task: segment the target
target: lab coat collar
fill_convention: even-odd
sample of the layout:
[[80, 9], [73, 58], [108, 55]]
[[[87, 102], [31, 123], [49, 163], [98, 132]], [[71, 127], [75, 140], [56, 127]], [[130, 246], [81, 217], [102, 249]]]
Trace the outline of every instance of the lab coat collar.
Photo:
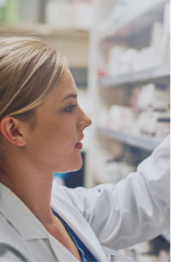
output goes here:
[[8, 188], [2, 184], [0, 182], [0, 212], [14, 227], [25, 240], [43, 239], [47, 239], [48, 237], [47, 232], [43, 225], [42, 224], [34, 215], [22, 201]]
[[[51, 206], [64, 220], [76, 234], [97, 259], [99, 261], [106, 261], [105, 253], [104, 252], [97, 238], [92, 230], [89, 225], [78, 211], [75, 208], [75, 213], [73, 216], [72, 213], [68, 211], [68, 207], [67, 209], [57, 198], [52, 197], [51, 202]], [[59, 199], [63, 198], [63, 197], [59, 192]], [[58, 194], [58, 190], [56, 190], [56, 195]]]

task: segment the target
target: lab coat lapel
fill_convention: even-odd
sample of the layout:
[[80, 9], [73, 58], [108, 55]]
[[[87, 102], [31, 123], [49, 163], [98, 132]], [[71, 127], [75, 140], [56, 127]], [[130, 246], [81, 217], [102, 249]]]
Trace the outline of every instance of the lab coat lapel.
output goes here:
[[23, 239], [27, 240], [42, 239], [47, 239], [47, 232], [43, 225], [42, 224], [34, 215], [24, 203], [9, 189], [2, 184], [0, 182], [0, 211], [3, 215], [13, 226], [23, 238]]
[[87, 247], [97, 259], [98, 261], [102, 262], [106, 261], [106, 258], [103, 250], [94, 233], [87, 222], [85, 220], [82, 216], [76, 209], [74, 210], [75, 216], [59, 201], [56, 199], [52, 198], [51, 205], [51, 206], [66, 222]]
[[72, 255], [65, 247], [50, 234], [48, 232], [48, 238], [52, 249], [57, 259], [57, 261], [61, 262], [65, 261], [66, 262], [78, 262], [77, 258]]

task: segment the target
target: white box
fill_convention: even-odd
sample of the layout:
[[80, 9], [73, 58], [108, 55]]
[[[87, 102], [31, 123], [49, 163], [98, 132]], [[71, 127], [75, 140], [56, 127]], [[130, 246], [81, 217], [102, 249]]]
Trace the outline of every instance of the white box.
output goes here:
[[170, 34], [170, 2], [167, 2], [165, 5], [164, 10], [163, 23], [163, 27], [164, 33], [171, 35]]
[[72, 10], [72, 4], [64, 0], [62, 1], [58, 1], [50, 0], [47, 5], [46, 8], [46, 22], [51, 25], [55, 26], [59, 28], [71, 28], [73, 27]]
[[160, 141], [162, 141], [170, 132], [170, 119], [164, 119], [160, 118], [162, 119], [158, 119], [157, 123], [156, 134], [156, 139]]
[[140, 92], [138, 103], [140, 110], [146, 110], [149, 108], [161, 110], [167, 110], [169, 105], [169, 90], [167, 87], [160, 85], [148, 84], [150, 85], [143, 86]]

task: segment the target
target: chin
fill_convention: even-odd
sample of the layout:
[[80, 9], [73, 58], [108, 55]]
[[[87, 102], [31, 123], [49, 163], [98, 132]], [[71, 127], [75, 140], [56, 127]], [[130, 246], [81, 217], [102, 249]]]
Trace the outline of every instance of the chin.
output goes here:
[[[71, 159], [67, 161], [65, 165], [62, 165], [66, 168], [62, 169], [64, 168], [60, 169], [60, 170], [61, 173], [78, 171], [82, 167], [83, 163], [82, 158], [80, 153], [79, 157], [75, 158], [77, 159], [72, 159], [71, 161]], [[59, 171], [55, 171], [58, 172], [59, 172]]]
[[70, 172], [77, 171], [81, 169], [83, 164], [82, 159], [81, 157], [80, 162], [79, 160], [76, 164], [75, 162], [73, 166], [73, 163], [70, 169], [71, 170], [67, 172]]
[[71, 167], [70, 165], [71, 169], [71, 171], [76, 171], [80, 169], [81, 169], [81, 168], [83, 164], [83, 162], [82, 157], [80, 151], [79, 154], [75, 157], [74, 158], [70, 163], [71, 163]]

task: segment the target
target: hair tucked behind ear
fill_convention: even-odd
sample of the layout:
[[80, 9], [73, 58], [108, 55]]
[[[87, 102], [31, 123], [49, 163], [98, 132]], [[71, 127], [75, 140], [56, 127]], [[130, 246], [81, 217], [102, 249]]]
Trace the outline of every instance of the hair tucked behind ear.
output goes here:
[[[9, 115], [22, 118], [24, 120], [26, 120], [32, 116], [36, 107], [42, 103], [53, 91], [62, 79], [64, 74], [68, 67], [66, 59], [62, 54], [62, 53], [52, 46], [43, 38], [39, 36], [28, 34], [23, 34], [21, 35], [8, 35], [0, 36], [0, 120], [5, 116]], [[0, 155], [2, 155], [2, 146], [0, 143]]]

